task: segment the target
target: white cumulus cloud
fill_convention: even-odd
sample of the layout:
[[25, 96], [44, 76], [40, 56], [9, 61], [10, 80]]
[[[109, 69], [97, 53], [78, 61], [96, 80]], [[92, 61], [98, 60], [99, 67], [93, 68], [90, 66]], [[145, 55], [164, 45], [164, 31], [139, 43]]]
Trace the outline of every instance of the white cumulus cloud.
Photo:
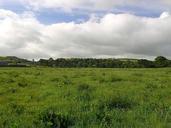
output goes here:
[[71, 23], [59, 23], [47, 25], [43, 25], [36, 19], [32, 13], [28, 12], [21, 14], [17, 14], [8, 10], [4, 10], [0, 9], [0, 55], [15, 55], [21, 57], [32, 59], [32, 58], [65, 57], [152, 57], [162, 55], [167, 57], [171, 57], [171, 39], [170, 35], [171, 31], [171, 15], [165, 12], [159, 17], [155, 18], [143, 17], [136, 16], [131, 14], [114, 14], [110, 13], [101, 18], [97, 17], [81, 23], [69, 22]]

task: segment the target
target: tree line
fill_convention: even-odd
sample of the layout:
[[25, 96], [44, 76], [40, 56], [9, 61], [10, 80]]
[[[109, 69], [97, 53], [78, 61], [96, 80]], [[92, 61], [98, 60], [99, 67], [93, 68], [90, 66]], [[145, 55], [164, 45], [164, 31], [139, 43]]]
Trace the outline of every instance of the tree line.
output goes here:
[[167, 67], [171, 67], [171, 60], [169, 60], [165, 57], [161, 56], [157, 56], [154, 61], [152, 61], [145, 59], [104, 59], [86, 58], [72, 58], [68, 59], [62, 58], [55, 59], [51, 58], [47, 59], [41, 59], [37, 62], [33, 63], [36, 65], [43, 66], [53, 67], [66, 68], [70, 68], [79, 67], [77, 68], [85, 67], [94, 68], [92, 67], [99, 68], [158, 68]]

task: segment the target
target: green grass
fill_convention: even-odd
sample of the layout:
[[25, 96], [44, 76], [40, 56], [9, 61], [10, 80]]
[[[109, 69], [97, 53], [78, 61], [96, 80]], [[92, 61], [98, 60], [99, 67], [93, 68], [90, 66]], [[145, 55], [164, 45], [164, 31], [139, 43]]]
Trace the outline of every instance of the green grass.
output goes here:
[[91, 69], [89, 68], [75, 69], [42, 68], [0, 68], [0, 128], [71, 128], [145, 128], [171, 128], [171, 69], [167, 68], [161, 69]]

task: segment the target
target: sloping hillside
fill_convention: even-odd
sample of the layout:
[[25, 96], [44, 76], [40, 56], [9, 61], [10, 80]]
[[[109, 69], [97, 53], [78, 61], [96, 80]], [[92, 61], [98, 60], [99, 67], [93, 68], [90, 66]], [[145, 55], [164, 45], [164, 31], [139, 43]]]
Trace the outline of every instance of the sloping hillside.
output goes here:
[[24, 65], [22, 66], [26, 65], [27, 65], [27, 66], [31, 64], [31, 61], [30, 61], [26, 59], [19, 58], [14, 56], [5, 56], [7, 57], [0, 56], [0, 65], [6, 66], [7, 64], [7, 66], [14, 65]]

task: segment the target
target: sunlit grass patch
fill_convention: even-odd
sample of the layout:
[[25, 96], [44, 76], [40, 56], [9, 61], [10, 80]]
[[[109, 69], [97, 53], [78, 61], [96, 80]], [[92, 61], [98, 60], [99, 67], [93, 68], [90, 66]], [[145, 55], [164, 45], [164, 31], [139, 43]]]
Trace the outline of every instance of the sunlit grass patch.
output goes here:
[[148, 127], [153, 128], [159, 127], [164, 128], [170, 127], [171, 113], [171, 78], [170, 69], [94, 69], [84, 68], [80, 69], [74, 68], [69, 69], [63, 68], [5, 68], [0, 71], [0, 128], [41, 128], [66, 128], [118, 128], [144, 128]]

